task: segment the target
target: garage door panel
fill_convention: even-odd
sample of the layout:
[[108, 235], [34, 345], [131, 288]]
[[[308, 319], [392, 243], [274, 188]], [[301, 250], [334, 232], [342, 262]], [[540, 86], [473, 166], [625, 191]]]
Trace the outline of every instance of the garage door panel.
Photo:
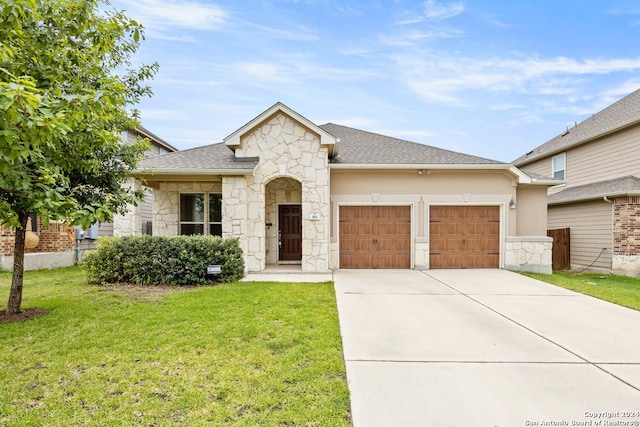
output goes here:
[[340, 268], [410, 268], [411, 260], [411, 206], [340, 206], [339, 230]]
[[430, 238], [430, 268], [497, 268], [499, 264], [500, 208], [496, 206], [431, 206], [430, 211], [430, 224], [429, 228]]

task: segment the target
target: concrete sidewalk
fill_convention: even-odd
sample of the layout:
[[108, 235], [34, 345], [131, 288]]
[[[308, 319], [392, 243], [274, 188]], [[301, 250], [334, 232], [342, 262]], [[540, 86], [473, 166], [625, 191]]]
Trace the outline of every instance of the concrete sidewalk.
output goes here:
[[[519, 426], [554, 425], [640, 425], [640, 313], [503, 270], [434, 270], [425, 272], [402, 270], [385, 271], [339, 270], [334, 275], [354, 426]], [[607, 412], [609, 418], [596, 417]]]

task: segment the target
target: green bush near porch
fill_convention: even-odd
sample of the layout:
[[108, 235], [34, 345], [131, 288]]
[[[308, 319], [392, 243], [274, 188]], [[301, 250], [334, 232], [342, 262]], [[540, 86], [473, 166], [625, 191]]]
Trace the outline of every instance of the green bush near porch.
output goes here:
[[[244, 273], [244, 262], [238, 240], [209, 236], [178, 236], [174, 237], [154, 236], [128, 236], [101, 239], [97, 248], [87, 255], [84, 262], [87, 268], [89, 282], [93, 284], [126, 283], [142, 285], [206, 285], [218, 282], [230, 282], [240, 279]], [[220, 265], [220, 274], [208, 274], [207, 267], [210, 265]]]

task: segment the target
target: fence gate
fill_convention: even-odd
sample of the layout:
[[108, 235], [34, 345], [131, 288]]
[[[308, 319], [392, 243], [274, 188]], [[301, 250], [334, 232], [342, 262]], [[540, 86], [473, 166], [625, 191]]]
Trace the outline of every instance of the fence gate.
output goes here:
[[552, 259], [552, 268], [554, 271], [559, 270], [568, 270], [571, 268], [570, 255], [570, 228], [564, 228], [562, 229], [555, 229], [547, 230], [547, 236], [553, 238]]

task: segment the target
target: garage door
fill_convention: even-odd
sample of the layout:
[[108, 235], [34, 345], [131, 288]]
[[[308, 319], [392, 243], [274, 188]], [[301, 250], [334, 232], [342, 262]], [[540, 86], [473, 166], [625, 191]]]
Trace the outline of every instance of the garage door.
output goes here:
[[339, 224], [340, 268], [351, 269], [382, 268], [391, 269], [406, 269], [411, 267], [411, 206], [341, 206]]
[[496, 206], [430, 206], [430, 224], [429, 228], [430, 236], [430, 268], [434, 269], [477, 268], [499, 268], [500, 207]]

